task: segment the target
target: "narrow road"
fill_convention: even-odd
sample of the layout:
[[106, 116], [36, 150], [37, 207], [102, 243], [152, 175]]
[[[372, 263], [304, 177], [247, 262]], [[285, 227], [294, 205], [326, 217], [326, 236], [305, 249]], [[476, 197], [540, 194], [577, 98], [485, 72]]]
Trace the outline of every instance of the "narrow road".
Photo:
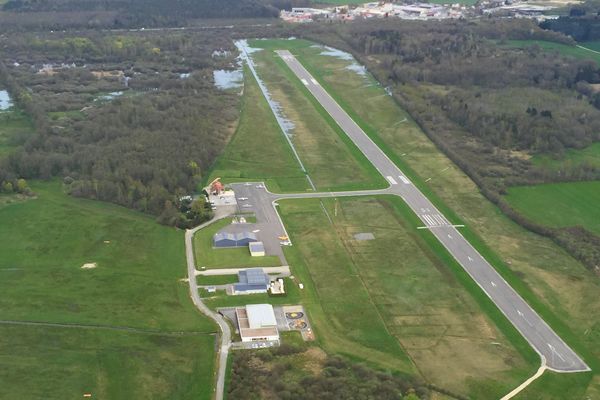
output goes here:
[[227, 361], [229, 351], [231, 344], [231, 331], [228, 324], [221, 315], [209, 309], [202, 301], [199, 295], [196, 274], [195, 261], [193, 243], [193, 236], [199, 230], [221, 219], [228, 217], [230, 212], [217, 210], [213, 219], [192, 229], [185, 230], [185, 243], [189, 285], [190, 293], [193, 303], [199, 310], [217, 323], [221, 331], [221, 335], [220, 346], [218, 351], [217, 368], [217, 379], [215, 389], [215, 400], [223, 400]]
[[[383, 191], [400, 196], [432, 233], [443, 245], [517, 329], [546, 363], [549, 369], [558, 372], [571, 372], [588, 371], [589, 367], [546, 323], [461, 234], [433, 204], [384, 153], [339, 105], [290, 52], [286, 50], [276, 51], [286, 64], [361, 151], [389, 183], [390, 187]], [[302, 197], [311, 197], [311, 194], [302, 194]], [[322, 197], [314, 192], [313, 197]], [[339, 195], [352, 195], [346, 192]], [[282, 195], [277, 198], [291, 197]]]

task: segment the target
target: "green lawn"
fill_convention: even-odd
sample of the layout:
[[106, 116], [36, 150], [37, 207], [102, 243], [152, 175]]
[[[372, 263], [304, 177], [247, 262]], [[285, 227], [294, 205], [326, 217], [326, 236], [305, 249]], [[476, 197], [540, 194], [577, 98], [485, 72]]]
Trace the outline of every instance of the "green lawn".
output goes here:
[[519, 48], [527, 48], [536, 45], [546, 51], [555, 51], [563, 55], [577, 58], [590, 59], [595, 61], [600, 64], [600, 53], [588, 50], [590, 49], [594, 50], [593, 47], [598, 47], [597, 43], [590, 44], [584, 43], [580, 44], [581, 47], [573, 46], [559, 43], [537, 40], [508, 40], [504, 43], [499, 44], [504, 47]]
[[84, 393], [91, 393], [95, 399], [199, 399], [208, 400], [212, 398], [213, 360], [215, 336], [206, 334], [179, 336], [163, 334], [148, 334], [91, 329], [0, 325], [0, 399], [69, 399], [82, 398]]
[[7, 154], [24, 143], [29, 135], [33, 132], [33, 128], [29, 119], [25, 114], [17, 110], [12, 110], [10, 111], [0, 111], [0, 156]]
[[583, 165], [587, 165], [600, 168], [600, 141], [582, 149], [567, 149], [565, 152], [563, 157], [559, 159], [555, 159], [549, 156], [543, 155], [534, 155], [531, 160], [534, 165], [551, 170], [563, 170]]
[[208, 293], [201, 288], [201, 295], [204, 301], [210, 308], [215, 309], [219, 307], [228, 307], [241, 306], [249, 304], [261, 304], [266, 303], [274, 305], [293, 305], [300, 304], [300, 290], [297, 285], [290, 278], [284, 278], [284, 285], [286, 292], [286, 296], [271, 296], [266, 293], [243, 295], [227, 295], [222, 291], [218, 291], [215, 293]]
[[[550, 240], [527, 231], [510, 220], [482, 196], [474, 183], [442, 153], [435, 146], [397, 104], [376, 84], [367, 84], [353, 72], [345, 68], [350, 62], [328, 56], [320, 55], [318, 49], [280, 41], [279, 47], [295, 46], [294, 52], [302, 63], [395, 163], [400, 166], [411, 179], [453, 222], [468, 225], [463, 233], [497, 269], [535, 308], [568, 343], [580, 353], [593, 368], [597, 368], [600, 345], [600, 303], [596, 301], [600, 286], [599, 279]], [[401, 86], [394, 89], [402, 91]]]
[[[0, 205], [0, 320], [10, 320], [136, 328], [142, 332], [36, 326], [0, 325], [0, 398], [59, 398], [80, 397], [85, 390], [96, 391], [100, 398], [210, 398], [215, 326], [198, 312], [189, 299], [187, 283], [181, 281], [186, 275], [183, 232], [159, 225], [150, 217], [114, 205], [65, 196], [58, 182], [32, 182], [31, 186], [38, 198]], [[84, 263], [97, 263], [96, 269], [80, 269]], [[170, 335], [178, 331], [189, 332], [189, 336]]]
[[[429, 232], [416, 230], [417, 219], [398, 198], [347, 198], [322, 201], [334, 223], [329, 223], [318, 200], [281, 201], [280, 211], [295, 244], [294, 248], [286, 249], [286, 256], [291, 255], [293, 273], [311, 286], [303, 292], [305, 305], [315, 326], [317, 336], [326, 349], [343, 352], [361, 358], [365, 357], [353, 351], [364, 348], [394, 356], [397, 360], [396, 367], [405, 368], [400, 362], [409, 358], [419, 372], [430, 382], [456, 393], [482, 399], [486, 394], [496, 398], [509, 391], [534, 370], [538, 359], [515, 330], [510, 327], [501, 315], [494, 316], [510, 336], [510, 340], [494, 324], [455, 276], [455, 270], [462, 272], [459, 266], [453, 266], [429, 247], [431, 243], [423, 237]], [[370, 241], [356, 241], [353, 234], [370, 231], [376, 238]], [[344, 346], [343, 341], [355, 342], [350, 348]], [[526, 352], [528, 362], [521, 356], [520, 351]], [[516, 341], [521, 348], [516, 349], [511, 341]]]
[[232, 139], [213, 167], [207, 182], [219, 176], [223, 182], [252, 181], [265, 181], [272, 191], [282, 192], [289, 191], [293, 192], [304, 191], [310, 188], [307, 180], [282, 133], [270, 108], [263, 96], [251, 72], [246, 68], [244, 72], [244, 91], [241, 114], [238, 127]]
[[209, 269], [214, 268], [258, 267], [263, 267], [280, 266], [281, 262], [277, 256], [252, 257], [247, 247], [233, 248], [221, 248], [217, 249], [213, 248], [213, 237], [218, 231], [231, 223], [231, 219], [227, 218], [216, 222], [201, 230], [194, 235], [194, 248], [196, 264], [198, 269], [205, 267]]
[[600, 180], [591, 182], [575, 182], [513, 187], [509, 188], [506, 199], [516, 210], [540, 224], [552, 227], [567, 227], [579, 225], [595, 233], [600, 235]]

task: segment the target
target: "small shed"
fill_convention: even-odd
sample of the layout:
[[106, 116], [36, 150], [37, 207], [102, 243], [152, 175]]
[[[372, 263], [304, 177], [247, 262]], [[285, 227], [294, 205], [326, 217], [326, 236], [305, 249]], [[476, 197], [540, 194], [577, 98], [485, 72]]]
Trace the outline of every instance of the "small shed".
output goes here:
[[249, 249], [251, 256], [255, 257], [264, 256], [265, 256], [265, 248], [263, 242], [257, 241], [249, 243]]

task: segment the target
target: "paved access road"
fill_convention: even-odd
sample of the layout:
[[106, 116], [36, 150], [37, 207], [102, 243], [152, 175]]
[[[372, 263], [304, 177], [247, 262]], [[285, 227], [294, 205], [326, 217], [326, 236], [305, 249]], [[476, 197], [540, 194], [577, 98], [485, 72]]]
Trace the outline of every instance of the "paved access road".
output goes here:
[[[306, 87], [390, 184], [387, 190], [371, 192], [389, 193], [401, 196], [408, 205], [491, 299], [546, 362], [548, 369], [559, 372], [571, 372], [586, 371], [590, 369], [584, 362], [507, 283], [499, 274], [447, 220], [443, 215], [410, 181], [403, 173], [365, 133], [320, 85], [288, 50], [279, 50], [278, 54]], [[308, 193], [294, 196], [280, 195], [275, 198], [300, 197], [320, 197], [332, 195], [360, 195], [366, 193], [358, 192], [347, 193]]]

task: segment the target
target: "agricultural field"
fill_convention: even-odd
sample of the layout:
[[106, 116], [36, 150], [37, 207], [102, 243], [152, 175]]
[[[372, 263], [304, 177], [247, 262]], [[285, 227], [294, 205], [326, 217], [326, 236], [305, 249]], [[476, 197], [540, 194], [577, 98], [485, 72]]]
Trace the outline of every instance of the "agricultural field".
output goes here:
[[[600, 286], [599, 279], [550, 240], [527, 231], [507, 218], [481, 195], [476, 185], [442, 153], [435, 146], [397, 104], [376, 83], [368, 84], [352, 70], [352, 61], [324, 55], [309, 42], [284, 41], [272, 41], [273, 47], [284, 48], [292, 46], [295, 55], [394, 162], [404, 170], [414, 183], [418, 185], [454, 223], [464, 223], [467, 227], [463, 233], [515, 288], [594, 369], [598, 364], [600, 336], [600, 307], [596, 299]], [[592, 390], [590, 383], [592, 377], [588, 376], [581, 391]], [[564, 393], [569, 393], [570, 387], [568, 383], [561, 387]]]
[[[19, 398], [51, 396], [55, 398], [80, 397], [89, 390], [100, 397], [136, 399], [157, 398], [210, 398], [216, 326], [195, 310], [189, 298], [187, 284], [181, 280], [186, 274], [183, 232], [159, 225], [151, 218], [115, 205], [65, 196], [58, 181], [29, 183], [36, 198], [0, 203], [0, 321], [0, 382], [0, 398]], [[27, 325], [11, 323], [6, 321], [25, 321], [45, 324]]]
[[508, 189], [507, 200], [519, 213], [543, 225], [551, 227], [564, 227], [581, 226], [600, 236], [600, 180], [591, 182], [575, 182], [512, 187]]
[[225, 248], [217, 249], [213, 248], [213, 237], [217, 232], [230, 224], [231, 220], [227, 218], [216, 222], [197, 232], [194, 237], [194, 250], [197, 269], [206, 268], [210, 269], [215, 268], [257, 267], [268, 267], [281, 265], [279, 258], [276, 256], [252, 257], [249, 252], [248, 247], [232, 248]]
[[586, 165], [598, 168], [600, 168], [600, 143], [595, 143], [582, 149], [568, 149], [561, 158], [557, 159], [544, 155], [535, 155], [530, 159], [534, 165], [547, 170], [556, 171], [564, 170], [570, 168]]
[[577, 58], [590, 59], [600, 63], [600, 53], [596, 52], [600, 46], [597, 42], [583, 43], [577, 46], [573, 46], [565, 44], [538, 40], [506, 40], [508, 41], [498, 43], [502, 46], [513, 48], [522, 48], [524, 49], [535, 45], [539, 46], [542, 50], [549, 51], [555, 51], [563, 55]]
[[[357, 343], [344, 351], [354, 356], [352, 348], [368, 348], [395, 356], [399, 367], [400, 361], [407, 358], [427, 381], [455, 393], [480, 399], [485, 394], [498, 397], [507, 392], [535, 368], [535, 362], [527, 361], [513, 345], [510, 339], [499, 330], [457, 279], [449, 265], [431, 249], [410, 218], [411, 213], [400, 200], [391, 198], [347, 198], [322, 201], [333, 223], [330, 224], [320, 205], [320, 200], [281, 201], [280, 211], [296, 246], [285, 251], [292, 254], [294, 273], [314, 287], [315, 299], [307, 298], [309, 316], [317, 321], [315, 330], [325, 349], [335, 348], [334, 337]], [[358, 233], [373, 233], [374, 240], [359, 241], [353, 236]], [[518, 336], [515, 342], [527, 349]], [[308, 298], [309, 291], [302, 294]], [[532, 352], [525, 350], [530, 358]]]

